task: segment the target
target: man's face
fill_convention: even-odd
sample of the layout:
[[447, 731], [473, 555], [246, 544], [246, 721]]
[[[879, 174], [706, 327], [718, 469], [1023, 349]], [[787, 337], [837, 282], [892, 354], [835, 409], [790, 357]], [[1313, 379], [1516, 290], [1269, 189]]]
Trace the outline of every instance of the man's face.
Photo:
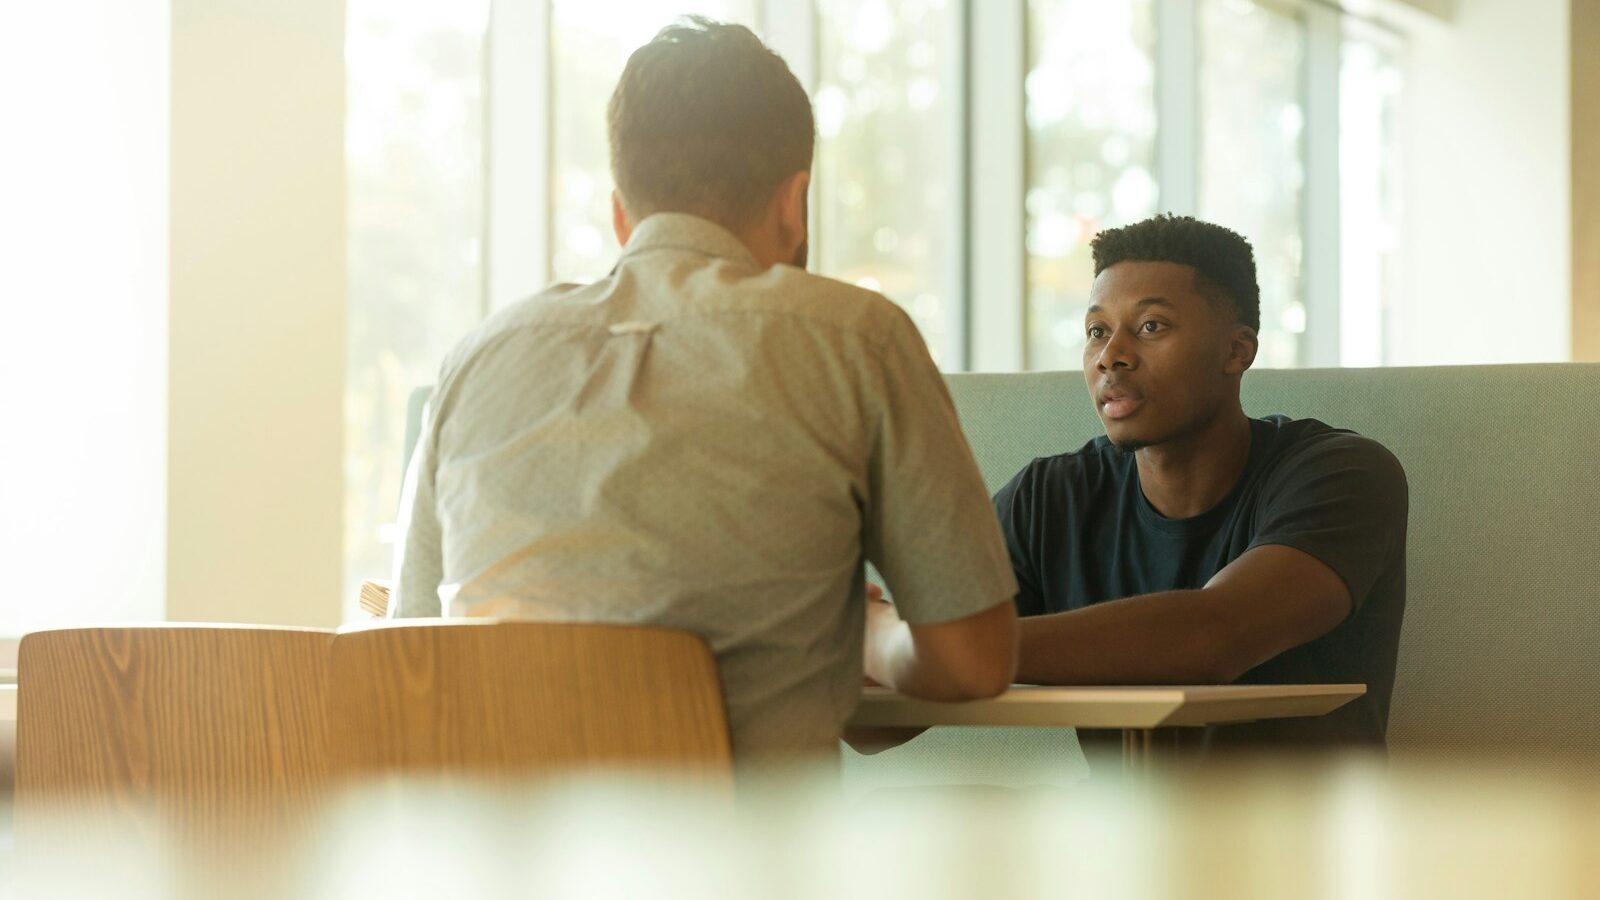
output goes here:
[[1177, 263], [1128, 261], [1108, 267], [1094, 280], [1085, 325], [1084, 373], [1091, 396], [1110, 440], [1125, 451], [1160, 444], [1200, 431], [1222, 411], [1243, 372], [1254, 358], [1254, 332], [1239, 323], [1229, 302], [1200, 293], [1194, 268]]

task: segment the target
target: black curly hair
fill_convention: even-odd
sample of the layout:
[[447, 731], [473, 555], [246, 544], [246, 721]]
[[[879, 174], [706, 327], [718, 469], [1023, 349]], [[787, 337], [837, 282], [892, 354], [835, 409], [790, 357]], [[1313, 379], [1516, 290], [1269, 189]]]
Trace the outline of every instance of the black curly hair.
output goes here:
[[611, 169], [626, 210], [636, 221], [659, 211], [694, 212], [716, 218], [729, 227], [740, 228], [757, 215], [781, 180], [811, 167], [815, 130], [810, 98], [785, 62], [746, 27], [690, 15], [667, 27], [631, 55], [607, 106]]
[[1238, 233], [1221, 226], [1189, 217], [1163, 214], [1128, 226], [1101, 231], [1091, 242], [1095, 276], [1117, 263], [1128, 261], [1172, 262], [1192, 267], [1197, 275], [1196, 288], [1208, 296], [1219, 297], [1232, 305], [1240, 323], [1260, 331], [1260, 306], [1255, 264], [1251, 244]]

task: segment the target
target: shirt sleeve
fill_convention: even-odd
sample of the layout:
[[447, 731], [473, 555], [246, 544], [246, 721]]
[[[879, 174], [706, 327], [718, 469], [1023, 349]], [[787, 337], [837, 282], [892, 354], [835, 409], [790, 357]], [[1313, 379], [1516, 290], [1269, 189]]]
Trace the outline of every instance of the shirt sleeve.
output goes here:
[[914, 325], [904, 313], [895, 308], [896, 318], [880, 354], [879, 401], [868, 468], [868, 495], [864, 517], [865, 554], [881, 574], [903, 620], [915, 624], [928, 624], [964, 618], [1013, 599], [1016, 589], [1012, 568], [981, 476], [945, 384]]
[[432, 425], [430, 412], [425, 412], [422, 443], [414, 452], [405, 480], [400, 507], [394, 567], [394, 587], [388, 612], [390, 618], [419, 617], [436, 617], [442, 614], [438, 589], [442, 581], [442, 533], [437, 512], [434, 479], [437, 457], [436, 430]]
[[1042, 615], [1046, 610], [1040, 582], [1037, 549], [1039, 540], [1035, 510], [1042, 499], [1038, 495], [1039, 479], [1034, 477], [1038, 467], [1037, 463], [1027, 466], [995, 494], [993, 503], [1018, 588], [1015, 602], [1020, 616]]
[[1408, 510], [1408, 488], [1403, 467], [1383, 445], [1359, 435], [1342, 433], [1323, 437], [1283, 462], [1265, 484], [1260, 523], [1250, 546], [1281, 545], [1301, 550], [1329, 566], [1345, 583], [1351, 595], [1352, 613], [1360, 608], [1379, 577], [1404, 555]]

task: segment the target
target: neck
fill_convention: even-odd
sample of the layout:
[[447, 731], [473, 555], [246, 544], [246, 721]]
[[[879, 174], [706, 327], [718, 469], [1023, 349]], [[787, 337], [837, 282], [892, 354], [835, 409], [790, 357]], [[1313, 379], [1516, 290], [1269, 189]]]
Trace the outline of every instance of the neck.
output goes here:
[[1227, 411], [1199, 430], [1168, 442], [1143, 448], [1135, 454], [1143, 495], [1161, 515], [1170, 518], [1189, 518], [1209, 510], [1222, 500], [1237, 483], [1249, 459], [1252, 439], [1250, 422], [1236, 402]]
[[786, 255], [785, 250], [769, 229], [757, 227], [733, 232], [755, 259], [760, 269], [764, 270], [778, 264], [792, 262], [792, 252]]

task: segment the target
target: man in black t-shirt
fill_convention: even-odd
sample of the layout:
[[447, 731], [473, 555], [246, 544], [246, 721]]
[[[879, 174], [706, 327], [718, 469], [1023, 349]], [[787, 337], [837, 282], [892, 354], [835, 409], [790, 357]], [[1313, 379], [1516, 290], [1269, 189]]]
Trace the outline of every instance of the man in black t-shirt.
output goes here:
[[[1239, 403], [1240, 381], [1256, 357], [1259, 299], [1251, 247], [1228, 229], [1187, 218], [1163, 216], [1099, 234], [1093, 245], [1095, 277], [1085, 322], [1084, 377], [1107, 433], [1076, 451], [1031, 462], [993, 498], [1020, 586], [1017, 602], [1022, 619], [1019, 682], [1050, 684], [1365, 683], [1369, 693], [1327, 716], [1274, 720], [1204, 729], [1179, 736], [1205, 749], [1294, 745], [1383, 747], [1405, 596], [1406, 480], [1395, 457], [1373, 440], [1308, 419], [1248, 418]], [[1086, 750], [1096, 750], [1105, 736], [1083, 733]]]

